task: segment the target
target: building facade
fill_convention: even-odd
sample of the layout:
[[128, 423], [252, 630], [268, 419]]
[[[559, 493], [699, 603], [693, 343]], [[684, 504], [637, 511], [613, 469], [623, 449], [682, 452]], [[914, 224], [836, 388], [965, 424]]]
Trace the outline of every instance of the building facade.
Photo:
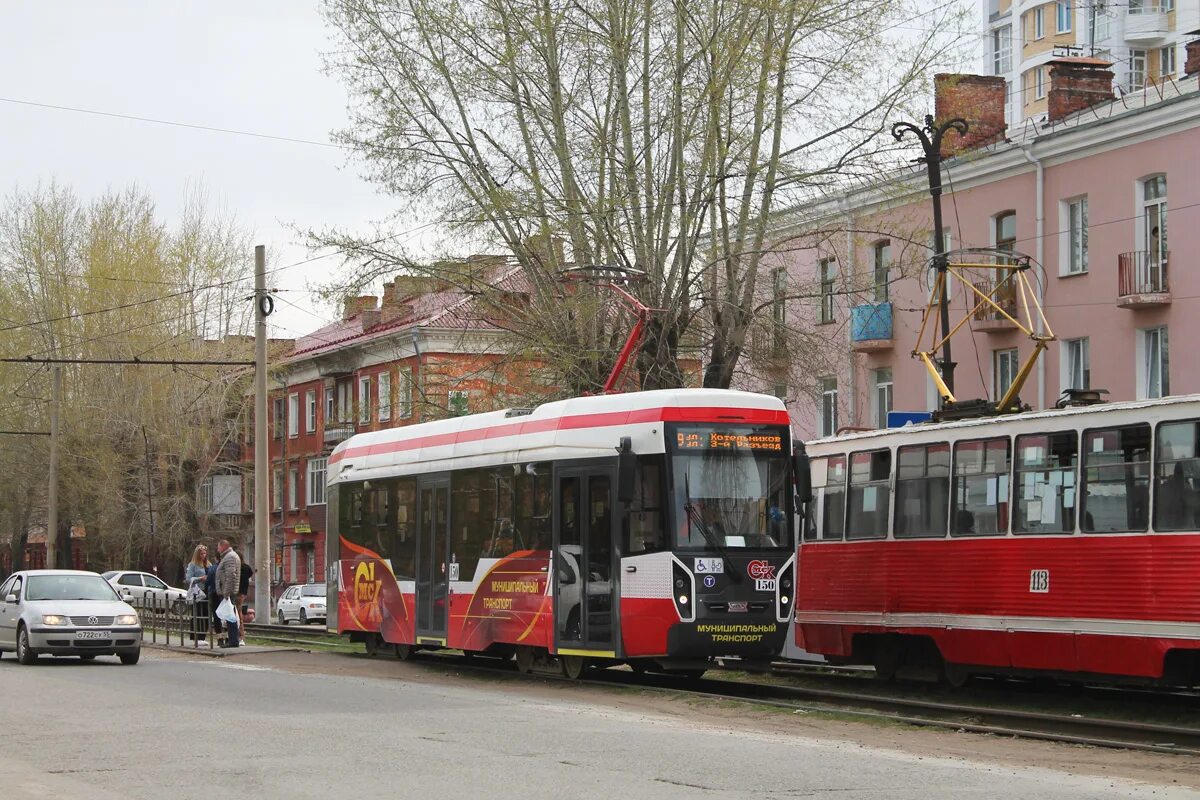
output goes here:
[[[1079, 58], [1051, 61], [1048, 123], [1032, 129], [1003, 130], [1004, 82], [992, 76], [937, 76], [938, 117], [965, 116], [972, 122], [972, 141], [949, 143], [968, 148], [943, 161], [945, 240], [946, 249], [987, 248], [993, 252], [973, 259], [1029, 256], [1031, 282], [1057, 339], [1039, 361], [1020, 395], [1034, 409], [1051, 407], [1068, 388], [1106, 389], [1113, 401], [1200, 392], [1200, 372], [1190, 346], [1200, 332], [1200, 273], [1191, 264], [1200, 245], [1200, 87], [1195, 74], [1175, 82], [1165, 95], [1151, 89], [1116, 100], [1096, 89], [1113, 80], [1105, 62]], [[938, 408], [939, 396], [923, 365], [912, 357], [933, 280], [928, 268], [933, 244], [930, 201], [923, 167], [912, 171], [790, 212], [775, 233], [790, 283], [813, 287], [813, 300], [788, 304], [787, 323], [814, 343], [828, 342], [822, 365], [786, 392], [797, 431], [807, 438], [831, 434], [844, 427], [883, 427], [889, 411], [926, 411]], [[957, 399], [1000, 398], [1035, 344], [1002, 315], [976, 306], [967, 288], [951, 282], [951, 325], [966, 317], [962, 332], [953, 338]], [[1189, 70], [1200, 73], [1200, 47], [1191, 44]], [[1000, 304], [1018, 315], [1019, 298], [1009, 294]]]
[[1182, 77], [1185, 58], [1185, 43], [1200, 26], [1200, 3], [1192, 0], [1028, 0], [979, 0], [979, 23], [981, 32], [981, 73], [1005, 78], [1007, 83], [1006, 116], [1010, 127], [1029, 119], [1045, 119], [1047, 112], [1050, 62], [1073, 48], [1072, 54], [1100, 58], [1112, 63], [1115, 90], [1118, 95], [1142, 92], [1145, 88]]

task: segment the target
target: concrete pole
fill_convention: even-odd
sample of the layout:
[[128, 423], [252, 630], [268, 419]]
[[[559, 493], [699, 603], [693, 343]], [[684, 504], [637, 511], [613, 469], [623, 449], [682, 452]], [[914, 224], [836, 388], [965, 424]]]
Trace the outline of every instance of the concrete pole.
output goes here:
[[53, 569], [58, 568], [58, 451], [60, 434], [59, 427], [59, 409], [61, 394], [61, 367], [53, 364], [50, 409], [50, 442], [49, 465], [49, 481], [47, 497], [46, 568]]
[[272, 551], [269, 532], [269, 467], [267, 409], [267, 315], [271, 309], [265, 285], [265, 247], [259, 244], [255, 249], [255, 300], [256, 304], [254, 422], [255, 437], [254, 480], [254, 526], [255, 592], [254, 601], [255, 617], [258, 622], [269, 622], [271, 618], [271, 571]]

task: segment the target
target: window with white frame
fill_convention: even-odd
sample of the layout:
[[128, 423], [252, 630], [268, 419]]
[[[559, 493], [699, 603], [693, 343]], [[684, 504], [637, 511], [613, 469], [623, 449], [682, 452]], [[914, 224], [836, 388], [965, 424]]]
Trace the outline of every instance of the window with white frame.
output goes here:
[[880, 368], [875, 370], [873, 374], [874, 380], [873, 406], [876, 428], [887, 428], [887, 416], [893, 407], [893, 376], [891, 368]]
[[271, 421], [272, 433], [272, 437], [276, 439], [281, 439], [285, 430], [286, 418], [286, 408], [284, 398], [275, 398], [272, 403], [272, 417]]
[[1089, 25], [1093, 41], [1098, 44], [1107, 40], [1110, 36], [1109, 19], [1109, 14], [1106, 6], [1099, 3], [1093, 2], [1089, 7]]
[[317, 394], [315, 390], [310, 390], [306, 392], [306, 432], [311, 433], [316, 431], [317, 421]]
[[1035, 99], [1045, 99], [1046, 93], [1045, 68], [1041, 66], [1035, 68], [1034, 75]]
[[411, 418], [413, 410], [413, 373], [411, 367], [401, 367], [398, 372], [397, 397], [397, 416], [402, 419]]
[[291, 393], [288, 397], [287, 420], [288, 437], [298, 437], [299, 429], [300, 410], [299, 405], [299, 397], [298, 393]]
[[1011, 27], [1006, 25], [992, 30], [992, 49], [993, 75], [1007, 75], [1011, 70]]
[[281, 468], [275, 468], [272, 473], [272, 510], [281, 510], [283, 501], [283, 473]]
[[1161, 48], [1159, 53], [1160, 63], [1160, 77], [1164, 79], [1173, 78], [1176, 74], [1177, 70], [1176, 49], [1174, 45]]
[[391, 374], [390, 372], [379, 373], [377, 390], [378, 392], [378, 418], [381, 422], [390, 420], [392, 413], [392, 397]]
[[787, 271], [783, 267], [773, 270], [772, 279], [772, 316], [773, 348], [776, 353], [782, 352], [786, 345], [786, 309]]
[[873, 252], [874, 301], [878, 303], [887, 302], [889, 298], [889, 275], [891, 259], [891, 248], [889, 239], [874, 244]]
[[1168, 329], [1164, 326], [1138, 331], [1138, 399], [1150, 399], [1164, 397], [1170, 394], [1169, 379], [1169, 362]]
[[353, 384], [349, 381], [342, 381], [337, 384], [338, 403], [338, 418], [341, 423], [349, 423], [353, 421]]
[[358, 385], [358, 422], [361, 424], [368, 424], [371, 420], [370, 395], [371, 391], [371, 380], [370, 376], [364, 376], [359, 378]]
[[[1164, 174], [1145, 179], [1142, 183], [1142, 223], [1141, 240], [1147, 255], [1145, 259], [1148, 275], [1139, 277], [1139, 282], [1153, 286], [1162, 284], [1161, 273], [1167, 262], [1168, 255], [1167, 238], [1167, 181]], [[1160, 291], [1163, 289], [1151, 289], [1151, 291]]]
[[451, 416], [461, 416], [469, 413], [469, 394], [467, 390], [450, 390], [448, 394], [448, 409]]
[[820, 285], [820, 305], [818, 322], [822, 324], [834, 323], [835, 293], [836, 269], [836, 261], [833, 257], [819, 260], [818, 266]]
[[836, 377], [824, 377], [819, 380], [819, 390], [821, 394], [821, 426], [820, 433], [822, 437], [835, 435], [838, 429], [838, 391]]
[[329, 386], [324, 389], [325, 413], [324, 420], [326, 427], [331, 426], [334, 422], [336, 418], [336, 395], [334, 386]]
[[209, 512], [213, 509], [214, 501], [214, 484], [213, 477], [210, 475], [203, 479], [200, 486], [197, 503], [197, 510], [203, 512]]
[[1071, 0], [1056, 0], [1056, 33], [1066, 33], [1071, 31], [1072, 27], [1074, 10]]
[[993, 376], [994, 398], [997, 402], [1002, 398], [1012, 385], [1015, 380], [1019, 367], [1018, 352], [1016, 348], [993, 351]]
[[1044, 15], [1044, 10], [1041, 6], [1033, 10], [1034, 20], [1034, 39], [1043, 39], [1045, 34]]
[[1061, 244], [1063, 262], [1066, 268], [1059, 271], [1065, 274], [1076, 274], [1086, 272], [1088, 268], [1088, 200], [1086, 196], [1065, 201], [1060, 204], [1060, 212], [1065, 223], [1064, 235]]
[[293, 466], [288, 469], [288, 485], [287, 489], [288, 505], [288, 510], [295, 510], [298, 508], [299, 490], [299, 471], [297, 467]]
[[1088, 337], [1081, 338], [1064, 340], [1062, 363], [1063, 372], [1061, 384], [1062, 390], [1073, 389], [1090, 389], [1090, 346]]
[[327, 458], [314, 458], [307, 461], [307, 505], [325, 505], [325, 491], [327, 468]]
[[1129, 91], [1139, 91], [1145, 88], [1147, 75], [1147, 51], [1144, 49], [1132, 49], [1130, 52], [1129, 71]]

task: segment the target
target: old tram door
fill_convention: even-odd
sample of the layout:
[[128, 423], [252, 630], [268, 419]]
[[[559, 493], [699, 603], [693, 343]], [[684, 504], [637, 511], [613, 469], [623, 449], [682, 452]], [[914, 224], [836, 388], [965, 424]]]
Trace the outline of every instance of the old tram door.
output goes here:
[[616, 518], [614, 496], [615, 474], [609, 469], [581, 468], [560, 470], [556, 473], [555, 490], [555, 625], [557, 649], [565, 672], [575, 678], [583, 667], [583, 657], [612, 658], [616, 656], [618, 582], [614, 578]]
[[416, 644], [446, 645], [449, 604], [449, 586], [451, 566], [449, 562], [449, 479], [421, 480], [418, 487], [419, 503], [419, 521], [416, 587], [417, 622], [416, 629]]

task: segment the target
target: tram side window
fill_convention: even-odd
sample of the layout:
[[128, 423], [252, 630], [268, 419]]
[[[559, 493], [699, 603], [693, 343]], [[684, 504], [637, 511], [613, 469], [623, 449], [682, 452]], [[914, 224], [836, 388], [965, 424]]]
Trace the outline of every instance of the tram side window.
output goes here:
[[397, 481], [396, 498], [396, 534], [393, 542], [392, 559], [392, 568], [397, 578], [403, 580], [415, 580], [417, 535], [416, 498], [416, 478], [402, 478]]
[[1200, 422], [1193, 420], [1163, 424], [1158, 427], [1157, 440], [1154, 527], [1159, 531], [1200, 530]]
[[1089, 431], [1084, 434], [1083, 450], [1084, 484], [1085, 489], [1082, 522], [1082, 530], [1091, 533], [1146, 531], [1148, 524], [1151, 430], [1149, 423], [1113, 429]]
[[634, 499], [630, 506], [628, 540], [625, 549], [625, 554], [634, 554], [659, 551], [666, 547], [666, 538], [663, 500], [664, 494], [663, 488], [665, 456], [655, 455], [640, 458]]
[[549, 550], [551, 541], [550, 533], [551, 507], [551, 479], [549, 474], [530, 474], [524, 467], [515, 479], [516, 503], [516, 514], [514, 536], [514, 542], [518, 549], [539, 550]]
[[953, 535], [992, 535], [1005, 533], [1008, 527], [1009, 503], [1010, 441], [1006, 439], [975, 440], [960, 442], [955, 445], [953, 506], [951, 517], [951, 531]]
[[479, 469], [456, 472], [452, 475], [451, 504], [451, 520], [452, 530], [451, 547], [452, 563], [458, 563], [458, 580], [467, 581], [473, 580], [481, 553], [495, 558], [512, 552], [512, 525], [503, 526], [496, 512], [497, 480], [493, 470]]
[[846, 531], [846, 539], [887, 538], [890, 509], [891, 450], [879, 450], [853, 453], [850, 459], [850, 479]]
[[896, 507], [894, 534], [896, 538], [945, 537], [947, 529], [949, 498], [950, 449], [947, 443], [901, 447], [897, 451]]
[[1014, 533], [1073, 533], [1075, 529], [1075, 512], [1077, 505], [1078, 436], [1075, 431], [1057, 433], [1018, 436], [1016, 442], [1015, 489], [1015, 514], [1013, 527]]
[[[830, 540], [842, 540], [844, 535], [846, 468], [846, 456], [839, 455], [826, 458], [819, 458], [812, 461], [814, 500], [809, 503], [804, 535], [805, 541]], [[821, 523], [818, 528], [816, 516], [819, 509], [821, 516]]]

